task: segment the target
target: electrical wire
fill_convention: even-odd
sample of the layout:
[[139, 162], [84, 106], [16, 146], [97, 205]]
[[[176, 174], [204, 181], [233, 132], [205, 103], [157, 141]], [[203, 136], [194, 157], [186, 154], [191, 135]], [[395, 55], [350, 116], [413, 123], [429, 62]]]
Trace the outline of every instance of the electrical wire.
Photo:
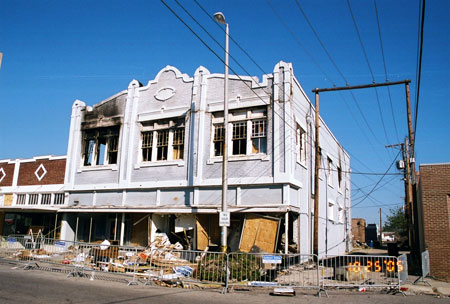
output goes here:
[[[372, 79], [373, 83], [375, 83], [375, 79], [373, 71], [364, 46], [359, 30], [350, 2], [350, 0], [347, 0], [348, 7], [350, 12], [351, 16], [357, 35], [359, 41], [361, 46], [362, 51], [369, 69]], [[387, 143], [391, 142], [390, 141], [388, 137], [382, 111], [380, 102], [377, 88], [375, 88], [376, 97], [380, 118]]]
[[395, 157], [393, 161], [386, 171], [385, 170], [385, 175], [381, 176], [381, 177], [377, 183], [372, 189], [372, 190], [368, 192], [366, 196], [360, 201], [351, 207], [354, 207], [360, 204], [366, 200], [370, 194], [374, 191], [377, 186], [383, 179], [391, 168], [397, 159], [397, 158], [401, 151], [399, 151]]
[[420, 96], [421, 76], [422, 61], [423, 49], [424, 24], [425, 18], [425, 0], [422, 0], [422, 5], [420, 21], [420, 32], [419, 30], [420, 35], [418, 53], [418, 63], [416, 75], [416, 101], [415, 108], [414, 131], [414, 140], [412, 148], [413, 153], [414, 149], [416, 140], [416, 133], [418, 120], [419, 100]]
[[[378, 10], [376, 0], [374, 0], [374, 4], [376, 16], [378, 33], [380, 45], [381, 52], [383, 63], [385, 75], [386, 82], [389, 82], [388, 74], [387, 69], [384, 51], [383, 43], [382, 39], [380, 23]], [[397, 142], [400, 142], [399, 135], [396, 122], [393, 106], [393, 104], [391, 95], [390, 86], [387, 86], [389, 100], [391, 111], [391, 115], [392, 115]]]

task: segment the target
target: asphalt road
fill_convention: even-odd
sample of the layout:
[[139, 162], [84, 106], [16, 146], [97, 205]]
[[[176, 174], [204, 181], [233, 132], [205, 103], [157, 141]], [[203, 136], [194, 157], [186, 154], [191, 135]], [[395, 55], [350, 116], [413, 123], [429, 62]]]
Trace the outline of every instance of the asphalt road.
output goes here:
[[311, 292], [307, 294], [298, 294], [294, 297], [270, 296], [267, 291], [249, 292], [234, 292], [223, 295], [215, 290], [198, 290], [139, 285], [129, 286], [125, 283], [101, 280], [90, 280], [86, 278], [68, 278], [62, 273], [38, 270], [24, 270], [20, 267], [0, 262], [0, 303], [93, 303], [99, 304], [142, 303], [199, 304], [204, 303], [225, 304], [240, 304], [263, 303], [279, 304], [298, 303], [331, 303], [335, 304], [360, 303], [379, 303], [386, 304], [415, 303], [419, 304], [430, 303], [450, 303], [450, 298], [435, 298], [431, 296], [423, 295], [414, 296], [388, 295], [376, 293], [363, 293], [336, 291], [330, 291], [330, 298], [314, 296]]

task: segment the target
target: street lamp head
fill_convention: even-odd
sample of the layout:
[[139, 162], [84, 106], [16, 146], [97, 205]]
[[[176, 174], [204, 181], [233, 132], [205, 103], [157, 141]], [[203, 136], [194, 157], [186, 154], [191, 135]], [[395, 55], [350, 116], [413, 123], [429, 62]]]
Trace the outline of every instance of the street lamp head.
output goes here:
[[222, 12], [218, 12], [214, 14], [214, 18], [216, 21], [217, 22], [222, 24], [226, 24], [226, 22], [224, 14]]

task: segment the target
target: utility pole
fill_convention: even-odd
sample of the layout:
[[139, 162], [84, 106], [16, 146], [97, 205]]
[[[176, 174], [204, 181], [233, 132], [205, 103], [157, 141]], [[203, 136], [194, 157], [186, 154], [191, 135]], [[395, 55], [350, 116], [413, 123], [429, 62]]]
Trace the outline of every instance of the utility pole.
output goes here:
[[379, 208], [379, 217], [380, 233], [380, 238], [379, 240], [381, 246], [382, 244], [382, 240], [383, 242], [382, 237], [383, 230], [382, 225], [382, 210], [383, 209]]
[[412, 137], [412, 129], [411, 116], [410, 105], [409, 86], [410, 80], [402, 80], [402, 81], [379, 83], [368, 84], [364, 85], [348, 86], [342, 87], [322, 88], [322, 89], [317, 88], [311, 91], [315, 93], [315, 164], [314, 191], [314, 222], [313, 253], [318, 255], [318, 236], [319, 200], [319, 171], [320, 159], [321, 155], [319, 143], [319, 92], [329, 92], [334, 91], [349, 90], [371, 88], [386, 86], [406, 84], [406, 91], [408, 118], [408, 127], [410, 138]]
[[407, 208], [408, 224], [409, 244], [412, 250], [415, 246], [415, 239], [413, 215], [414, 215], [412, 188], [411, 179], [412, 181], [411, 174], [411, 168], [409, 160], [410, 157], [409, 152], [409, 144], [408, 139], [409, 138], [405, 137], [405, 142], [403, 146], [405, 164], [405, 168], [406, 192], [406, 200], [407, 198], [406, 204]]
[[318, 228], [319, 210], [319, 169], [321, 156], [319, 142], [319, 125], [320, 121], [319, 108], [319, 92], [316, 91], [315, 96], [315, 155], [314, 190], [314, 226], [313, 255], [314, 253], [318, 259], [319, 248], [318, 239], [318, 234], [319, 226]]

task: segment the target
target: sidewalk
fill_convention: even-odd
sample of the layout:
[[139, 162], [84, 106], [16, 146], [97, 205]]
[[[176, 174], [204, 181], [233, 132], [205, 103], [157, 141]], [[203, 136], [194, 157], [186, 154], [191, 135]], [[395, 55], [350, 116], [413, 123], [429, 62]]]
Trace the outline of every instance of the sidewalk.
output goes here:
[[435, 280], [431, 278], [427, 277], [424, 281], [420, 280], [414, 285], [413, 282], [418, 278], [417, 276], [409, 275], [406, 283], [401, 287], [409, 289], [404, 292], [410, 294], [418, 294], [435, 295], [439, 295], [443, 296], [450, 297], [450, 283], [441, 281]]
[[[412, 275], [408, 275], [408, 279], [406, 283], [401, 286], [408, 289], [404, 293], [411, 294], [439, 295], [443, 296], [450, 297], [450, 283], [433, 279], [428, 277], [424, 281], [420, 280], [415, 284], [412, 283], [419, 277]], [[355, 248], [352, 254], [375, 255], [387, 255], [387, 249], [365, 248]], [[400, 252], [400, 254], [406, 253], [408, 252]]]

